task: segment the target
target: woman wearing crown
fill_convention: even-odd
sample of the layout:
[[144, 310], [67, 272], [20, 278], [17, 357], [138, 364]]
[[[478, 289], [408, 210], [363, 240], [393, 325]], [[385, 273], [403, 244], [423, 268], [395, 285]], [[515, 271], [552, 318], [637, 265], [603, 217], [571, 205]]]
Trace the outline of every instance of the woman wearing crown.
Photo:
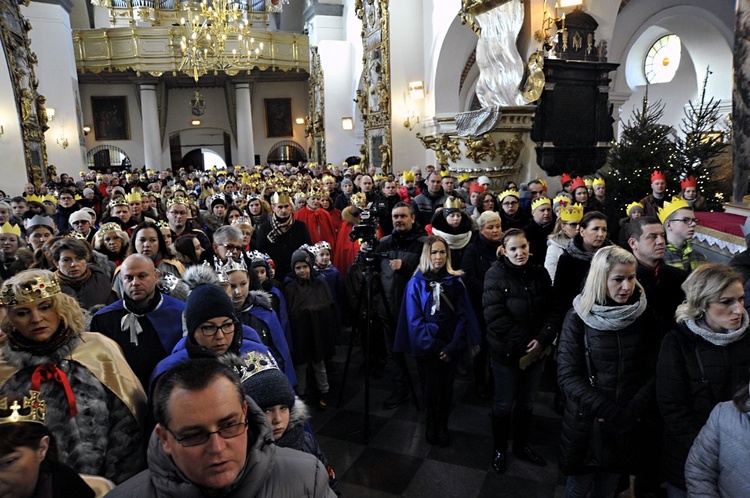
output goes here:
[[146, 399], [143, 389], [114, 342], [98, 333], [84, 332], [84, 317], [81, 309], [72, 297], [65, 295], [51, 271], [27, 270], [6, 281], [0, 290], [0, 305], [4, 311], [0, 324], [8, 339], [0, 349], [0, 393], [39, 391], [47, 404], [46, 425], [57, 440], [60, 458], [78, 472], [103, 476], [118, 484], [143, 469], [140, 420]]

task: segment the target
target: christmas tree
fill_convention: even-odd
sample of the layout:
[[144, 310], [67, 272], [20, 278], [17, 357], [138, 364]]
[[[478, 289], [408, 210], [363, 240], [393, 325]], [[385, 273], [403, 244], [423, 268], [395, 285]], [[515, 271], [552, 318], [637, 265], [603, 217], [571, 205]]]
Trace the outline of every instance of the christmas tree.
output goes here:
[[721, 208], [721, 203], [729, 199], [732, 184], [728, 185], [719, 170], [720, 164], [716, 159], [726, 148], [722, 134], [716, 131], [720, 117], [719, 107], [722, 101], [716, 101], [713, 97], [706, 101], [706, 87], [711, 71], [707, 68], [699, 103], [696, 105], [690, 100], [680, 127], [683, 136], [678, 136], [675, 140], [675, 148], [672, 162], [675, 172], [681, 179], [692, 175], [696, 178], [699, 192], [706, 198], [709, 209], [713, 210]]
[[661, 170], [668, 179], [675, 178], [674, 182], [668, 181], [669, 194], [680, 188], [671, 166], [675, 146], [671, 138], [672, 128], [659, 123], [663, 115], [664, 104], [660, 101], [650, 105], [647, 92], [643, 99], [641, 109], [636, 109], [630, 119], [623, 126], [620, 139], [611, 149], [609, 158], [610, 172], [605, 175], [608, 194], [613, 196], [618, 206], [622, 207], [623, 217], [625, 205], [639, 200], [650, 193], [650, 175], [656, 169]]

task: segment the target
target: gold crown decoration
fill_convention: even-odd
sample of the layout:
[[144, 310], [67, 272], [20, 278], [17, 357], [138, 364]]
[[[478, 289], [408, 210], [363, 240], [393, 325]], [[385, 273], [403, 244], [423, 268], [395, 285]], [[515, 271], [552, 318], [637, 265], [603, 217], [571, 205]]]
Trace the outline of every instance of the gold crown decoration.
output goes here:
[[123, 197], [118, 197], [120, 196], [116, 197], [115, 197], [110, 201], [109, 206], [111, 208], [117, 206], [126, 206], [130, 207], [128, 201]]
[[373, 176], [373, 181], [378, 182], [386, 178], [386, 177], [384, 174], [378, 173]]
[[298, 192], [294, 194], [294, 197], [295, 201], [301, 199], [307, 199], [308, 195], [306, 193], [302, 192]]
[[291, 202], [291, 198], [287, 192], [275, 192], [271, 197], [271, 204], [274, 205], [283, 204], [287, 204]]
[[60, 284], [54, 275], [50, 273], [51, 277], [43, 276], [37, 277], [17, 286], [19, 289], [17, 293], [14, 293], [13, 286], [6, 283], [0, 293], [0, 307], [11, 307], [21, 304], [34, 302], [51, 297], [61, 292]]
[[33, 195], [28, 195], [25, 197], [27, 202], [37, 202], [41, 204], [43, 201], [43, 196], [32, 194]]
[[155, 174], [155, 171], [152, 169], [147, 169], [146, 173], [149, 175]]
[[99, 231], [103, 234], [109, 232], [115, 231], [116, 232], [124, 232], [123, 228], [117, 223], [115, 222], [108, 222], [101, 225]]
[[468, 173], [464, 173], [460, 175], [459, 175], [457, 179], [459, 183], [460, 184], [470, 179], [470, 174]]
[[136, 190], [134, 190], [124, 196], [127, 203], [140, 202], [142, 201], [142, 197], [140, 192]]
[[238, 217], [232, 221], [232, 225], [237, 226], [243, 225], [247, 225], [252, 226], [252, 222], [251, 218], [244, 216], [240, 216]]
[[626, 215], [630, 217], [631, 211], [635, 208], [639, 208], [643, 212], [645, 209], [643, 205], [639, 202], [634, 202], [632, 203], [627, 205], [626, 210]]
[[566, 206], [572, 203], [572, 201], [570, 197], [565, 195], [557, 195], [553, 200], [553, 206], [559, 205], [562, 206]]
[[355, 206], [363, 206], [367, 204], [367, 199], [366, 194], [365, 194], [361, 192], [357, 192], [350, 197], [351, 204]]
[[461, 199], [457, 197], [450, 196], [443, 202], [443, 209], [461, 209], [464, 204]]
[[189, 200], [184, 196], [175, 196], [172, 198], [167, 200], [166, 205], [167, 211], [172, 205], [177, 204], [188, 206], [189, 204]]
[[440, 170], [440, 172], [439, 173], [441, 178], [443, 178], [451, 176], [451, 172], [450, 171], [446, 169], [447, 170]]
[[72, 231], [67, 233], [64, 237], [71, 238], [73, 238], [81, 240], [87, 240], [85, 235], [83, 233], [76, 231]]
[[79, 175], [81, 176], [85, 176], [87, 173], [88, 172], [84, 170], [80, 170], [82, 171], [79, 171]]
[[228, 275], [231, 273], [238, 271], [242, 271], [247, 272], [247, 267], [245, 263], [243, 257], [236, 260], [230, 256], [227, 259], [226, 263], [222, 263], [220, 259], [214, 256], [214, 263], [215, 271], [221, 274]]
[[168, 222], [163, 220], [158, 220], [156, 223], [157, 227], [161, 230], [167, 229], [165, 230], [171, 230], [171, 229]]
[[20, 225], [12, 225], [8, 222], [5, 222], [0, 228], [0, 234], [13, 234], [20, 238], [21, 234]]
[[86, 186], [92, 186], [96, 184], [95, 181], [91, 180], [87, 180], [85, 183]]
[[549, 205], [551, 208], [552, 204], [552, 200], [547, 197], [539, 197], [532, 202], [532, 211], [536, 210], [539, 207], [545, 204]]
[[239, 367], [240, 371], [241, 383], [253, 376], [261, 372], [271, 370], [280, 370], [276, 361], [271, 355], [256, 351], [252, 351], [242, 356], [243, 365]]
[[659, 209], [657, 215], [658, 213], [659, 220], [664, 224], [672, 214], [681, 209], [692, 209], [685, 200], [677, 197], [673, 197], [671, 202], [665, 200], [664, 203], [663, 208]]
[[335, 182], [335, 178], [333, 176], [329, 175], [324, 175], [322, 178], [323, 183], [332, 181]]
[[587, 177], [585, 178], [584, 179], [584, 183], [586, 187], [590, 187], [593, 186], [593, 179]]
[[408, 182], [412, 182], [415, 181], [415, 173], [411, 171], [404, 171], [403, 173], [403, 177], [404, 181]]
[[[0, 417], [0, 425], [4, 424], [30, 422], [44, 425], [46, 416], [46, 402], [40, 398], [40, 391], [29, 390], [29, 397], [24, 396], [22, 406], [15, 399], [10, 405], [8, 397], [0, 398], [0, 410], [6, 411], [10, 410], [11, 414], [5, 417]], [[21, 414], [22, 410], [26, 411], [28, 409], [28, 414]]]
[[606, 184], [605, 180], [602, 178], [598, 177], [593, 179], [592, 186], [595, 187], [599, 185], [605, 186]]
[[584, 209], [582, 204], [578, 203], [561, 207], [560, 212], [560, 217], [563, 222], [574, 223], [580, 222], [582, 218], [584, 213]]
[[508, 189], [510, 190], [505, 190], [501, 192], [498, 196], [498, 202], [502, 203], [502, 202], [506, 197], [511, 196], [515, 197], [515, 198], [520, 200], [520, 193], [516, 190]]
[[41, 198], [41, 202], [50, 202], [56, 205], [57, 205], [58, 201], [56, 197], [54, 195], [48, 194], [46, 195], [45, 195]]

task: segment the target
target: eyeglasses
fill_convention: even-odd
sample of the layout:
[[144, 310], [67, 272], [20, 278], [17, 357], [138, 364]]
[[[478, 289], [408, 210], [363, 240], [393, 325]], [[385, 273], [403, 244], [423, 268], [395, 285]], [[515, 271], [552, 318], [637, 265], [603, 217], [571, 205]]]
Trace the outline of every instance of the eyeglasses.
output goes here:
[[575, 227], [579, 226], [579, 223], [577, 222], [563, 222], [563, 225], [572, 226], [570, 227]]
[[520, 203], [517, 201], [505, 201], [501, 203], [504, 206], [509, 206], [507, 207], [519, 205], [518, 204]]
[[541, 195], [543, 192], [543, 190], [537, 191], [533, 190], [528, 191], [533, 195], [531, 196]]
[[168, 428], [165, 427], [175, 440], [184, 447], [192, 447], [205, 444], [213, 434], [217, 434], [224, 439], [229, 439], [237, 437], [245, 433], [248, 426], [247, 420], [244, 421], [228, 425], [221, 428], [216, 431], [206, 431], [188, 435], [186, 436], [178, 436]]
[[681, 222], [686, 224], [687, 225], [698, 225], [700, 224], [700, 220], [696, 218], [692, 218], [686, 217], [687, 218], [669, 220], [675, 222]]
[[228, 251], [235, 252], [241, 252], [243, 248], [239, 246], [232, 244], [220, 244], [221, 247], [225, 247]]
[[220, 330], [223, 335], [230, 335], [234, 333], [235, 329], [235, 322], [228, 322], [219, 326], [214, 324], [208, 325], [201, 325], [197, 328], [199, 328], [203, 336], [208, 337], [214, 337]]

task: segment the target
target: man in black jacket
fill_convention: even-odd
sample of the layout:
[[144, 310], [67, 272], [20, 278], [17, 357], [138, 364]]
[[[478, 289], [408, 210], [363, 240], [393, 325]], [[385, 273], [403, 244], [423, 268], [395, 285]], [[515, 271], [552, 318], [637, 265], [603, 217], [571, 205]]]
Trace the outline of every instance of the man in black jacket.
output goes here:
[[283, 281], [284, 277], [292, 271], [291, 260], [292, 254], [304, 244], [312, 245], [308, 229], [304, 222], [295, 219], [293, 215], [293, 208], [288, 194], [276, 192], [272, 197], [271, 201], [273, 208], [273, 213], [269, 221], [265, 222], [258, 227], [257, 248], [260, 252], [268, 254], [275, 262], [277, 279]]
[[554, 228], [554, 223], [551, 200], [547, 197], [540, 197], [532, 202], [532, 220], [523, 228], [530, 247], [530, 263], [540, 265], [544, 265], [547, 249], [547, 240]]
[[442, 206], [446, 198], [446, 195], [442, 187], [440, 174], [436, 172], [432, 172], [426, 179], [427, 190], [422, 190], [422, 193], [413, 199], [413, 210], [417, 221], [423, 226], [430, 224], [435, 211]]
[[390, 213], [394, 229], [391, 235], [382, 238], [376, 248], [378, 254], [388, 253], [388, 257], [380, 259], [381, 277], [381, 284], [385, 295], [386, 303], [382, 303], [382, 297], [378, 295], [378, 315], [382, 321], [388, 355], [386, 369], [393, 382], [393, 391], [383, 404], [384, 409], [393, 409], [409, 400], [408, 373], [403, 353], [393, 353], [393, 346], [397, 318], [400, 311], [406, 285], [418, 266], [423, 246], [427, 233], [422, 227], [415, 223], [415, 215], [411, 206], [404, 202], [398, 202]]

